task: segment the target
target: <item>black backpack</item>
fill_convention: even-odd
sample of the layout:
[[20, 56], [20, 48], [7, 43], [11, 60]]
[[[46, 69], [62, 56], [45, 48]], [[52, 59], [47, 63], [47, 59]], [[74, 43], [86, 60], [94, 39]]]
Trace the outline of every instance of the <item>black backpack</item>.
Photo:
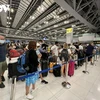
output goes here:
[[61, 52], [60, 58], [61, 62], [64, 57], [64, 61], [68, 61], [69, 55], [68, 54], [68, 50], [67, 49], [63, 49]]

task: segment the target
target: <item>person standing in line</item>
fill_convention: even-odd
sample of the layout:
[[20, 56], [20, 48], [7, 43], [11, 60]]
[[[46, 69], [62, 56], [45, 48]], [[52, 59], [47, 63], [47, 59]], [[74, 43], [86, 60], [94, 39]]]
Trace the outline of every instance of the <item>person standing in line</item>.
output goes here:
[[[60, 56], [60, 59], [62, 61], [62, 64], [64, 64], [64, 65], [62, 65], [62, 67], [61, 67], [61, 74], [63, 77], [66, 77], [66, 71], [67, 71], [68, 63], [67, 63], [69, 59], [69, 54], [68, 54], [68, 50], [67, 50], [67, 43], [65, 43], [63, 44], [63, 50], [61, 51], [61, 56]], [[64, 63], [65, 63], [65, 64]]]
[[0, 35], [0, 88], [4, 88], [5, 86], [3, 82], [4, 80], [5, 82], [4, 74], [5, 70], [7, 70], [6, 56], [7, 51], [6, 48], [7, 50], [5, 42], [5, 37]]
[[92, 56], [90, 57], [88, 57], [88, 59], [91, 63], [91, 66], [92, 64], [93, 66], [92, 57], [94, 51], [94, 45], [95, 44], [91, 43], [87, 46], [86, 51], [86, 56]]
[[[40, 62], [42, 55], [39, 50], [40, 46], [39, 42], [38, 44], [37, 42], [37, 48], [36, 52], [38, 57], [39, 64], [38, 69], [38, 71], [41, 71], [41, 62]], [[41, 82], [41, 83], [48, 84], [48, 82], [43, 79], [42, 74], [40, 74], [40, 77], [42, 81]]]
[[54, 55], [58, 57], [58, 53], [59, 53], [58, 47], [59, 43], [57, 42], [55, 42], [55, 45], [51, 47], [52, 55]]
[[[27, 58], [29, 62], [28, 61], [29, 70], [27, 72], [28, 75], [38, 71], [39, 70], [37, 70], [39, 65], [37, 53], [36, 55], [36, 42], [34, 41], [30, 41], [28, 47], [29, 52], [26, 54], [28, 54], [28, 58]], [[34, 76], [33, 76], [26, 78], [26, 98], [29, 99], [33, 99], [33, 95], [31, 95], [34, 93], [36, 80]], [[32, 83], [32, 87], [31, 92], [32, 94], [30, 94], [30, 86]]]

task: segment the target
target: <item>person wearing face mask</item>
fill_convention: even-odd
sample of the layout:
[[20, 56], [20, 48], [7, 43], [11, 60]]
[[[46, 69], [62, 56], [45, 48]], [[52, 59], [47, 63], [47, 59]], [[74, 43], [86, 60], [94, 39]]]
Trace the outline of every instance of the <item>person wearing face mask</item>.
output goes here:
[[[41, 44], [37, 43], [37, 48], [36, 53], [38, 57], [39, 66], [38, 67], [38, 71], [41, 71], [41, 61], [40, 63], [42, 55], [39, 50], [40, 49], [40, 45]], [[40, 73], [41, 83], [48, 84], [48, 82], [43, 79], [42, 74], [41, 75]]]
[[4, 80], [5, 82], [4, 74], [5, 70], [7, 70], [6, 56], [7, 51], [6, 50], [5, 37], [0, 35], [0, 88], [4, 88], [5, 86], [3, 82]]

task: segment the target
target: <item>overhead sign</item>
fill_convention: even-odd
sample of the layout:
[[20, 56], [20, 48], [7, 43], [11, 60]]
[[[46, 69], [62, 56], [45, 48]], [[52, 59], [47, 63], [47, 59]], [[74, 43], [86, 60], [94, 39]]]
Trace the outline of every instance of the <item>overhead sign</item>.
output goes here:
[[5, 12], [9, 11], [10, 7], [9, 5], [0, 5], [0, 12], [4, 11]]
[[70, 28], [66, 29], [66, 34], [74, 33], [73, 32], [73, 28]]

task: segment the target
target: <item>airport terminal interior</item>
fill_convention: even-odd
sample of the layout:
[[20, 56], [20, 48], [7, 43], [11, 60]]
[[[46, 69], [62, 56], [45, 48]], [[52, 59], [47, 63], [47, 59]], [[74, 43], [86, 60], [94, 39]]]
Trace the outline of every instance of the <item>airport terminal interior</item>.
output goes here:
[[0, 100], [100, 100], [100, 0], [0, 0]]

